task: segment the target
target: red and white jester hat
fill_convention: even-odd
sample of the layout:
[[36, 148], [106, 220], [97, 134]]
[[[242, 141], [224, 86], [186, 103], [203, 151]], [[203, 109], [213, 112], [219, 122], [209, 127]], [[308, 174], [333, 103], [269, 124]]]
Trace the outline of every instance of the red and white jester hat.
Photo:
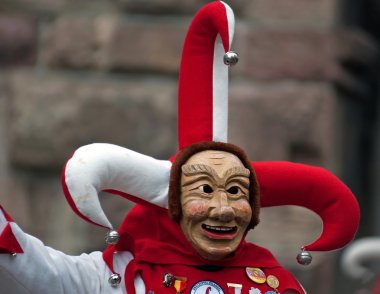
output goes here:
[[[228, 81], [228, 65], [236, 63], [237, 59], [236, 55], [230, 51], [234, 28], [234, 16], [230, 7], [223, 2], [217, 1], [206, 5], [197, 13], [190, 27], [184, 44], [179, 81], [179, 144], [180, 150], [191, 144], [203, 141], [227, 141]], [[170, 160], [159, 160], [135, 152], [125, 148], [109, 144], [91, 144], [78, 149], [67, 163], [63, 171], [62, 180], [64, 192], [73, 210], [82, 218], [92, 223], [112, 230], [112, 226], [100, 206], [98, 194], [101, 190], [124, 196], [136, 202], [168, 208], [167, 200], [170, 172], [172, 164]], [[347, 187], [335, 176], [323, 169], [306, 165], [287, 162], [252, 162], [260, 186], [261, 206], [266, 207], [284, 205], [296, 205], [305, 207], [317, 213], [323, 221], [323, 230], [319, 238], [314, 243], [300, 247], [312, 251], [324, 251], [337, 249], [344, 246], [353, 239], [358, 227], [360, 213], [356, 199]], [[298, 258], [301, 263], [309, 263], [310, 256], [304, 250]]]

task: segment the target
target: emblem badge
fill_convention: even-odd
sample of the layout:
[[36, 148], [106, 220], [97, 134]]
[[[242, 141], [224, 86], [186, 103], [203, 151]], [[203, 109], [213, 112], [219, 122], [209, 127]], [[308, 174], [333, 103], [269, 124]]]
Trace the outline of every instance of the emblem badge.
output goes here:
[[198, 282], [192, 286], [190, 293], [193, 294], [224, 294], [224, 292], [220, 286], [214, 282], [210, 281], [200, 281]]
[[187, 284], [187, 278], [185, 277], [179, 277], [175, 276], [174, 287], [176, 289], [176, 293], [179, 294], [183, 292], [186, 288]]
[[[169, 273], [164, 273], [163, 282], [164, 286], [168, 288], [172, 286], [175, 288], [177, 294], [180, 293], [182, 293], [185, 289], [187, 285], [187, 279], [186, 277], [182, 277], [174, 276], [173, 274]], [[150, 294], [150, 291], [147, 293]]]
[[249, 291], [249, 294], [261, 294], [261, 291], [259, 289], [251, 287]]
[[173, 284], [174, 280], [174, 276], [170, 273], [165, 273], [163, 279], [163, 285], [164, 283], [165, 287], [169, 287]]
[[231, 283], [227, 283], [228, 290], [228, 294], [241, 294], [242, 288], [242, 284]]
[[279, 280], [277, 279], [278, 278], [272, 275], [269, 275], [267, 278], [267, 282], [268, 286], [272, 287], [271, 288], [276, 290], [279, 286]]
[[266, 282], [266, 276], [264, 272], [259, 268], [250, 267], [246, 267], [246, 273], [249, 278], [250, 279], [254, 282], [260, 284], [262, 284]]

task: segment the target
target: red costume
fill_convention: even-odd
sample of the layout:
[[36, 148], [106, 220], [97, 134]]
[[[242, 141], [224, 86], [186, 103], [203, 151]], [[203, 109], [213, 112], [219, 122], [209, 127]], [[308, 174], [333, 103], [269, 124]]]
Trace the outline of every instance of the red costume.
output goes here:
[[[40, 282], [51, 281], [57, 285], [54, 293], [109, 293], [110, 289], [115, 293], [177, 293], [240, 293], [272, 293], [292, 290], [299, 294], [305, 292], [293, 276], [279, 265], [270, 252], [265, 249], [243, 241], [232, 254], [220, 260], [212, 261], [202, 258], [186, 239], [179, 225], [168, 217], [168, 193], [173, 161], [155, 159], [124, 148], [108, 144], [93, 144], [79, 148], [65, 166], [62, 176], [63, 189], [69, 203], [75, 212], [85, 220], [106, 228], [113, 229], [99, 203], [98, 192], [105, 191], [120, 195], [143, 205], [135, 208], [129, 213], [119, 231], [119, 235], [113, 231], [107, 239], [111, 244], [101, 257], [98, 253], [73, 258], [45, 247], [37, 240], [25, 234], [6, 216], [0, 212], [0, 251], [10, 253], [22, 253], [13, 262], [8, 256], [0, 255], [0, 268], [5, 268], [13, 278], [21, 272], [26, 276], [14, 283], [22, 289], [43, 289], [39, 293], [49, 293], [49, 287]], [[179, 153], [201, 141], [227, 141], [227, 91], [228, 65], [237, 63], [237, 56], [230, 51], [234, 26], [233, 11], [224, 2], [216, 1], [205, 6], [196, 15], [186, 38], [181, 66], [179, 89]], [[311, 209], [321, 217], [324, 223], [322, 235], [312, 244], [304, 246], [300, 261], [306, 263], [312, 261], [306, 250], [333, 250], [341, 247], [351, 241], [355, 234], [359, 223], [359, 207], [350, 190], [338, 179], [330, 173], [320, 168], [287, 162], [252, 162], [244, 165], [252, 177], [256, 175], [259, 188], [255, 185], [255, 196], [250, 192], [248, 196], [253, 213], [258, 213], [260, 206], [297, 205]], [[85, 286], [76, 280], [77, 275], [84, 276]], [[106, 282], [111, 274], [110, 283], [113, 289]], [[170, 280], [165, 274], [173, 275]], [[6, 276], [3, 281], [11, 280]]]
[[[293, 290], [297, 293], [304, 293], [303, 289], [295, 278], [281, 266], [268, 250], [253, 244], [243, 241], [234, 255], [217, 262], [211, 262], [200, 257], [186, 240], [179, 226], [168, 217], [166, 210], [149, 208], [138, 205], [127, 216], [120, 229], [121, 239], [116, 246], [111, 246], [104, 252], [103, 256], [106, 261], [111, 262], [114, 251], [127, 250], [133, 252], [135, 257], [128, 265], [125, 274], [125, 280], [133, 280], [136, 274], [140, 273], [145, 284], [147, 293], [150, 289], [155, 293], [176, 293], [173, 285], [166, 287], [163, 283], [164, 274], [168, 273], [188, 279], [185, 283], [186, 287], [182, 293], [189, 293], [194, 286], [203, 281], [212, 282], [221, 287], [225, 293], [229, 293], [227, 283], [242, 284], [243, 293], [247, 293], [251, 287], [258, 289], [263, 293], [273, 290], [265, 283], [256, 283], [250, 279], [246, 271], [247, 267], [261, 268], [266, 276], [273, 275], [277, 277], [279, 281], [278, 291], [283, 294], [285, 290]], [[133, 284], [127, 284], [127, 293], [136, 293]], [[141, 219], [141, 215], [147, 216]]]

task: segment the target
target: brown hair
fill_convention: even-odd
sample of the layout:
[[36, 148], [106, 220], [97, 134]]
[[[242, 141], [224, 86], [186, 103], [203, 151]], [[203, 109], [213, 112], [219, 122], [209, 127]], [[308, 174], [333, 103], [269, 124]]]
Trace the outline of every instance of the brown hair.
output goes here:
[[185, 164], [190, 157], [197, 153], [208, 150], [224, 151], [233, 154], [239, 158], [243, 164], [250, 172], [249, 181], [250, 179], [249, 193], [250, 195], [249, 200], [252, 210], [252, 215], [250, 224], [248, 228], [254, 228], [259, 222], [260, 200], [259, 187], [255, 173], [249, 160], [244, 151], [239, 147], [229, 143], [215, 142], [209, 141], [211, 142], [200, 142], [188, 146], [179, 152], [174, 161], [171, 169], [168, 198], [169, 212], [170, 215], [173, 220], [179, 223], [182, 216], [182, 208], [180, 199], [181, 191], [181, 175], [182, 173], [181, 168], [183, 164]]

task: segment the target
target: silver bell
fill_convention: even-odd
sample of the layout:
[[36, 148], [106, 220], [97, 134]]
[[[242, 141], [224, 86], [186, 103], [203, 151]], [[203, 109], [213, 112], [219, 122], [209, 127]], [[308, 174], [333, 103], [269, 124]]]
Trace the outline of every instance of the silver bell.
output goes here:
[[307, 266], [308, 265], [312, 262], [312, 257], [310, 253], [303, 248], [301, 248], [301, 252], [297, 255], [297, 261], [299, 264]]
[[120, 284], [121, 280], [121, 276], [119, 274], [115, 273], [111, 275], [108, 280], [109, 283], [112, 287], [116, 287]]
[[229, 51], [224, 55], [223, 60], [225, 65], [229, 66], [233, 66], [237, 64], [239, 59], [239, 58], [236, 52], [232, 51]]
[[109, 245], [112, 245], [117, 244], [120, 238], [120, 234], [115, 230], [110, 230], [107, 234], [105, 238], [105, 242]]

